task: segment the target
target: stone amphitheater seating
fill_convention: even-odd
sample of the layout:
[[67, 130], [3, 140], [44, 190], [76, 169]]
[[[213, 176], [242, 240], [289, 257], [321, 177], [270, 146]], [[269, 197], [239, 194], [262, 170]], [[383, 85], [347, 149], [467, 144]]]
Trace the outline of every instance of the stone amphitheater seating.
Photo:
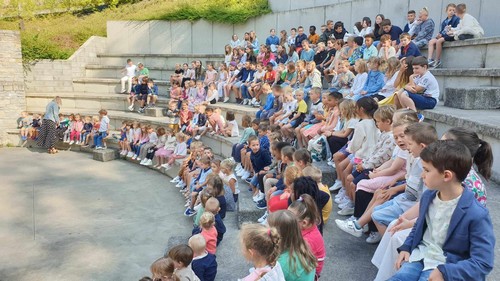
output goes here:
[[[194, 60], [201, 60], [205, 66], [208, 62], [216, 63], [223, 60], [223, 56], [218, 54], [182, 55], [97, 54], [99, 64], [92, 63], [85, 66], [85, 76], [73, 80], [73, 92], [56, 93], [63, 98], [62, 113], [79, 113], [85, 115], [96, 115], [99, 109], [104, 108], [108, 110], [112, 128], [118, 128], [123, 120], [137, 121], [158, 126], [166, 124], [161, 109], [166, 108], [168, 99], [169, 78], [176, 63], [190, 62]], [[494, 180], [500, 180], [500, 141], [500, 68], [500, 36], [445, 44], [441, 68], [432, 71], [439, 81], [442, 94], [440, 103], [435, 109], [422, 111], [426, 121], [434, 124], [440, 134], [449, 128], [455, 126], [464, 126], [476, 130], [480, 136], [492, 144], [495, 155], [494, 171]], [[160, 87], [160, 97], [157, 110], [150, 111], [149, 116], [128, 111], [124, 95], [118, 94], [121, 64], [128, 58], [132, 58], [136, 63], [143, 62], [150, 70], [150, 75]], [[240, 184], [241, 192], [238, 215], [238, 223], [250, 220], [255, 221], [262, 213], [254, 207], [245, 184]], [[219, 157], [229, 157], [231, 153], [231, 146], [240, 139], [215, 136], [206, 136], [201, 139], [206, 145], [210, 146]], [[26, 95], [28, 111], [41, 113], [45, 110], [45, 106], [55, 93], [38, 93], [31, 89]], [[225, 104], [220, 103], [213, 106], [220, 108], [223, 114], [229, 111], [233, 111], [240, 126], [241, 117], [246, 114], [254, 116], [257, 109], [229, 103]], [[331, 184], [336, 176], [333, 169], [321, 163], [317, 165], [324, 171], [324, 183]], [[20, 144], [18, 130], [10, 130], [9, 134], [14, 144]], [[171, 177], [176, 176], [181, 161], [177, 161], [177, 165], [165, 173]], [[74, 150], [89, 151], [89, 149], [63, 144], [62, 148]], [[117, 149], [117, 141], [109, 137], [108, 144], [110, 148]]]

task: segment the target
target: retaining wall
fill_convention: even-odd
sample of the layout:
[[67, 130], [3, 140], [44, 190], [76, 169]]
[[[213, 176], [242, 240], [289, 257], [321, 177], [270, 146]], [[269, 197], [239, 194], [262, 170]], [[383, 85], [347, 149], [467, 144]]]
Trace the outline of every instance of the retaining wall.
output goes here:
[[4, 145], [8, 143], [7, 129], [17, 128], [16, 120], [20, 115], [20, 113], [26, 109], [26, 103], [24, 87], [24, 79], [22, 59], [20, 33], [18, 31], [0, 30], [0, 144]]
[[[269, 0], [273, 13], [248, 20], [246, 23], [234, 25], [228, 24], [213, 23], [202, 20], [194, 22], [186, 21], [108, 21], [107, 28], [107, 36], [109, 41], [107, 53], [142, 54], [210, 54], [223, 53], [224, 47], [230, 40], [232, 34], [236, 34], [242, 39], [244, 32], [255, 30], [260, 43], [264, 43], [271, 27], [279, 31], [284, 29], [289, 32], [290, 28], [303, 25], [308, 33], [308, 25], [314, 25], [318, 28], [328, 20], [343, 21], [350, 32], [354, 22], [359, 21], [365, 16], [369, 16], [374, 24], [376, 14], [382, 13], [396, 25], [403, 27], [406, 22], [406, 14], [409, 9], [419, 10], [425, 6], [429, 8], [431, 17], [436, 23], [436, 34], [445, 15], [444, 10], [449, 0], [407, 0], [312, 0], [302, 1], [296, 0]], [[500, 2], [496, 0], [464, 0], [468, 7], [468, 12], [479, 20], [483, 27], [487, 36], [493, 36], [500, 35], [500, 29], [496, 28], [496, 11], [500, 9]]]

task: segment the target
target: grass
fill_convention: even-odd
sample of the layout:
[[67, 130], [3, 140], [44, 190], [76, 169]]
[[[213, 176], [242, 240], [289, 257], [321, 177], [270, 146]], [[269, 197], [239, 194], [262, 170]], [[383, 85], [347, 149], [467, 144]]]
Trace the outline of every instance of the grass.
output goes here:
[[[131, 4], [127, 4], [82, 16], [70, 14], [64, 14], [40, 17], [24, 20], [24, 29], [22, 33], [22, 43], [23, 61], [30, 62], [42, 59], [68, 59], [91, 35], [106, 36], [106, 21], [111, 20], [185, 20], [195, 21], [203, 18], [213, 22], [230, 23], [242, 23], [253, 17], [271, 12], [267, 0], [146, 0]], [[0, 29], [7, 29], [14, 30], [19, 29], [19, 22], [10, 20], [0, 20]]]

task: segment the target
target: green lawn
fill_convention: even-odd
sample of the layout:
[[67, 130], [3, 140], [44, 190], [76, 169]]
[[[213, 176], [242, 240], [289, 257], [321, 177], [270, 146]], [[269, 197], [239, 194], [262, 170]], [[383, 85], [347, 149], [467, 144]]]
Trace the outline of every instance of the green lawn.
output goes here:
[[[250, 18], [271, 12], [267, 0], [155, 0], [146, 0], [133, 4], [126, 4], [84, 16], [77, 16], [70, 14], [40, 17], [24, 20], [24, 30], [22, 34], [23, 59], [28, 62], [40, 59], [67, 59], [82, 44], [92, 35], [106, 36], [106, 21], [111, 20], [192, 20], [205, 19], [211, 21], [229, 23], [242, 23]], [[0, 20], [0, 29], [19, 29], [19, 21]]]

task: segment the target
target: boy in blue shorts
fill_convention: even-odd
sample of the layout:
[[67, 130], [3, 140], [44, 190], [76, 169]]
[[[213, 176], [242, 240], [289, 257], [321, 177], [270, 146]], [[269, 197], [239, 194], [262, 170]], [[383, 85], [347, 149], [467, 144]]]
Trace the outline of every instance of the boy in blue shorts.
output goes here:
[[423, 193], [420, 203], [419, 216], [410, 234], [402, 246], [398, 248], [399, 254], [396, 264], [398, 271], [390, 280], [485, 280], [488, 273], [492, 270], [494, 261], [495, 238], [489, 211], [476, 200], [473, 193], [462, 186], [462, 182], [470, 171], [472, 164], [472, 156], [466, 146], [454, 140], [436, 141], [424, 149], [421, 153], [423, 169], [422, 177], [425, 184], [430, 189]]
[[377, 239], [374, 238], [371, 243], [378, 243], [385, 232], [387, 227], [393, 220], [397, 219], [407, 210], [417, 203], [426, 188], [421, 178], [422, 170], [422, 165], [420, 157], [420, 153], [424, 148], [437, 140], [437, 134], [436, 130], [432, 125], [425, 123], [416, 123], [409, 126], [405, 130], [405, 138], [410, 155], [407, 160], [407, 167], [406, 184], [404, 192], [381, 205], [375, 207], [372, 215], [372, 219], [376, 226], [378, 231]]

